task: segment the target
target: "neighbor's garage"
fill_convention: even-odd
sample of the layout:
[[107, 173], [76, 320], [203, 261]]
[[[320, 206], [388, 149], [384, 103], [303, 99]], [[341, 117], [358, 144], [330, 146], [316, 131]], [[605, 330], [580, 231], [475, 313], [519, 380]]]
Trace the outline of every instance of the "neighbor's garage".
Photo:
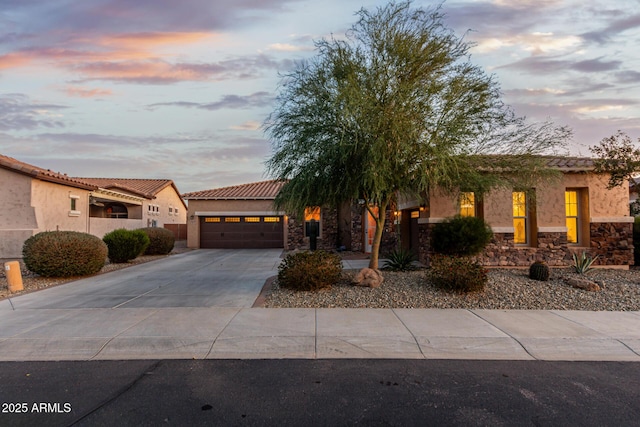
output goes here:
[[200, 248], [238, 249], [247, 248], [284, 248], [284, 242], [283, 216], [205, 216], [200, 218]]

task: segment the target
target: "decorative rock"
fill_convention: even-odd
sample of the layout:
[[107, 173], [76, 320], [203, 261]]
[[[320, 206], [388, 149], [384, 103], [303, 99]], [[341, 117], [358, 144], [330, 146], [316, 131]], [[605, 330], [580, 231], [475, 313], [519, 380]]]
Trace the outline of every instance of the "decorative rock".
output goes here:
[[566, 282], [570, 285], [576, 288], [582, 289], [591, 292], [597, 292], [601, 290], [599, 285], [589, 280], [585, 279], [573, 278], [569, 278]]
[[378, 288], [382, 283], [384, 279], [380, 271], [376, 269], [364, 268], [357, 273], [352, 282], [356, 286], [361, 286], [374, 288]]

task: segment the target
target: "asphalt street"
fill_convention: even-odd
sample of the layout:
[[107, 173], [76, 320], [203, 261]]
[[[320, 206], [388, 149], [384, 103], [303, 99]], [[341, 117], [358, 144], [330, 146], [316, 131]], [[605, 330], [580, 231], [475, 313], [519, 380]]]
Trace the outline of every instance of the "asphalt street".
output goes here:
[[352, 425], [525, 426], [627, 426], [640, 425], [640, 364], [624, 362], [475, 361], [446, 360], [141, 360], [137, 361], [0, 362], [0, 425], [5, 426], [150, 426], [167, 425], [190, 426], [254, 426], [341, 426]]

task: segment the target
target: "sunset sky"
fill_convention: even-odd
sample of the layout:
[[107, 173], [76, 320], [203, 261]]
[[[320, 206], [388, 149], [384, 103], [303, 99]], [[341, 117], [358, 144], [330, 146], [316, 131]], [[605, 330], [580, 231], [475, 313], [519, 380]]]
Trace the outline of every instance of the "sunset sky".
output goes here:
[[[182, 193], [264, 180], [264, 162], [272, 150], [260, 127], [272, 108], [280, 74], [292, 69], [294, 63], [315, 54], [313, 41], [332, 35], [340, 37], [355, 21], [354, 13], [362, 7], [372, 9], [387, 2], [360, 0], [0, 0], [0, 154], [75, 177], [172, 178]], [[471, 61], [495, 75], [504, 93], [504, 99], [518, 113], [534, 121], [549, 119], [574, 130], [574, 139], [566, 150], [573, 155], [590, 156], [588, 148], [619, 129], [628, 133], [635, 142], [640, 136], [640, 0], [450, 0], [443, 4], [447, 25], [474, 43]], [[414, 1], [414, 7], [437, 6], [438, 2]]]

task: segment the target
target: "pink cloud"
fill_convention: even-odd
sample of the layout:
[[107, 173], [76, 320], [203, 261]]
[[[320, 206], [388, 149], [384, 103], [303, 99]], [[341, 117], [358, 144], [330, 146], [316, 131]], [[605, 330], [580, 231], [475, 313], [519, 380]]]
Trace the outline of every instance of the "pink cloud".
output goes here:
[[201, 32], [143, 32], [141, 33], [127, 33], [108, 36], [101, 39], [98, 43], [108, 46], [116, 46], [120, 49], [135, 50], [142, 48], [163, 47], [169, 45], [184, 45], [204, 42], [219, 36], [215, 33]]
[[16, 53], [11, 53], [4, 55], [0, 55], [0, 69], [7, 69], [21, 67], [28, 65], [31, 61], [31, 56], [20, 52]]
[[[11, 68], [44, 64], [48, 67], [64, 68], [77, 74], [76, 82], [96, 80], [150, 84], [167, 84], [183, 81], [198, 81], [253, 78], [260, 75], [266, 69], [280, 69], [290, 66], [284, 61], [278, 61], [266, 55], [256, 55], [226, 59], [216, 62], [175, 62], [175, 58], [181, 58], [186, 46], [202, 43], [211, 43], [211, 39], [221, 37], [219, 34], [207, 32], [142, 32], [138, 33], [125, 33], [94, 37], [84, 34], [76, 34], [62, 38], [57, 43], [64, 47], [34, 47], [17, 51], [0, 58], [0, 68]], [[86, 91], [80, 92], [75, 89], [67, 92], [72, 96], [101, 96], [107, 93]]]
[[89, 98], [109, 96], [113, 95], [113, 91], [106, 89], [93, 88], [93, 89], [88, 88], [84, 88], [76, 86], [68, 86], [62, 89], [68, 96], [85, 98]]

